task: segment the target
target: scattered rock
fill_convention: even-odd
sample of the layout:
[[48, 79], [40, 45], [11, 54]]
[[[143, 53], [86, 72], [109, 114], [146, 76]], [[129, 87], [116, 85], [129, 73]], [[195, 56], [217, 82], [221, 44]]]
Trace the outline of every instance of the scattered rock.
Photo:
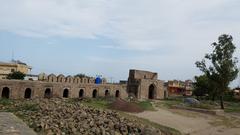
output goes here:
[[[38, 99], [36, 100], [28, 101], [38, 106], [39, 109], [37, 111], [25, 110], [20, 110], [14, 113], [19, 116], [21, 116], [26, 123], [37, 132], [40, 134], [44, 134], [73, 135], [83, 134], [108, 135], [145, 135], [149, 134], [154, 135], [161, 134], [161, 132], [154, 128], [145, 128], [145, 125], [130, 119], [123, 117], [115, 111], [111, 110], [102, 110], [90, 107], [83, 105], [80, 101], [71, 103], [65, 101], [61, 99]], [[122, 101], [118, 101], [118, 102], [114, 104], [121, 104], [123, 108], [126, 107], [132, 111], [139, 111], [139, 108], [133, 107], [132, 105], [126, 104]], [[13, 105], [16, 107], [21, 106], [21, 102], [17, 102]]]

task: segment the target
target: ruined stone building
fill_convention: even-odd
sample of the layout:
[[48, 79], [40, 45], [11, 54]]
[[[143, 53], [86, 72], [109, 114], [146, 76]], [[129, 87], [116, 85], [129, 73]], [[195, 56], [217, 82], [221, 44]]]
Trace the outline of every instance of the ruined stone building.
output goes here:
[[133, 96], [139, 99], [162, 99], [167, 96], [166, 92], [163, 87], [164, 82], [157, 79], [158, 77], [157, 73], [153, 73], [148, 71], [134, 70], [130, 70], [128, 79], [127, 83], [120, 83], [116, 84], [108, 83], [104, 80], [99, 84], [95, 84], [95, 78], [80, 77], [76, 77], [60, 75], [57, 76], [53, 74], [48, 75], [40, 74], [37, 81], [25, 80], [14, 80], [0, 79], [0, 90], [1, 98], [21, 99], [22, 98], [49, 98], [53, 97], [58, 98], [77, 98], [90, 97], [94, 98], [98, 97], [113, 96], [118, 98], [122, 98], [124, 99], [130, 97], [128, 96]]
[[129, 94], [139, 99], [162, 99], [166, 97], [168, 92], [164, 91], [164, 81], [158, 80], [158, 74], [153, 72], [138, 70], [130, 70], [129, 75], [127, 88]]

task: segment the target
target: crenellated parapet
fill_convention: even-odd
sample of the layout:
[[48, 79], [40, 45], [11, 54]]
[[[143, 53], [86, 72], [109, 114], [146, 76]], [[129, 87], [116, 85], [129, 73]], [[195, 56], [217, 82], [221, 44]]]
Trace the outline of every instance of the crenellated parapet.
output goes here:
[[57, 82], [65, 82], [65, 76], [61, 74], [57, 76]]
[[51, 75], [48, 75], [47, 81], [50, 82], [57, 82], [57, 76], [53, 74], [49, 74]]
[[[66, 76], [66, 77], [62, 74], [57, 75], [53, 74], [48, 75], [44, 73], [40, 73], [42, 74], [39, 74], [38, 79], [38, 81], [51, 82], [62, 83], [66, 83], [81, 84], [93, 84], [95, 83], [95, 79], [97, 78], [91, 77], [84, 77], [74, 76], [76, 77], [70, 76]], [[102, 84], [108, 83], [107, 82], [105, 78], [104, 78], [103, 77], [101, 85]]]
[[68, 83], [73, 83], [74, 78], [72, 76], [68, 76], [65, 78], [65, 82]]

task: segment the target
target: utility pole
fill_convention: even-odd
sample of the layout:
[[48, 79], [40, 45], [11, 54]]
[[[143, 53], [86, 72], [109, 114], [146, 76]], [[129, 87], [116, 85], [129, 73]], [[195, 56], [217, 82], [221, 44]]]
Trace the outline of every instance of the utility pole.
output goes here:
[[11, 60], [13, 63], [14, 59], [14, 50], [12, 48], [12, 58]]

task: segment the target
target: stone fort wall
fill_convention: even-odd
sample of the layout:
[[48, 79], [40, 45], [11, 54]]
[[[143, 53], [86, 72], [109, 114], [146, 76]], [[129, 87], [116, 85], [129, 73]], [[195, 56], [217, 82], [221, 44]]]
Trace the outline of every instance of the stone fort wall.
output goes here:
[[38, 81], [33, 81], [27, 80], [29, 81], [17, 80], [0, 80], [0, 94], [1, 94], [0, 98], [9, 98], [13, 99], [30, 98], [49, 98], [53, 97], [58, 98], [77, 98], [88, 97], [93, 98], [100, 97], [111, 96], [119, 98], [126, 98], [130, 95], [135, 97], [139, 99], [162, 99], [167, 97], [166, 92], [163, 86], [164, 82], [158, 79], [158, 74], [153, 72], [138, 70], [130, 70], [129, 74], [128, 83], [126, 84], [112, 84], [106, 83], [105, 79], [99, 84], [95, 84], [95, 78], [87, 77], [76, 77], [59, 75], [57, 76], [53, 74], [48, 75], [42, 74], [38, 76]]
[[[108, 96], [113, 96], [117, 97], [124, 98], [128, 97], [126, 85], [114, 84], [103, 84], [81, 83], [65, 83], [55, 82], [33, 81], [11, 80], [0, 80], [0, 92], [2, 95], [0, 98], [7, 96], [10, 96], [6, 98], [10, 98], [12, 99], [31, 98], [40, 98], [49, 97], [47, 98], [53, 97], [60, 98], [64, 97], [69, 98], [90, 97], [94, 97], [93, 98], [101, 96], [101, 97]], [[2, 91], [9, 91], [9, 93], [4, 92]]]

